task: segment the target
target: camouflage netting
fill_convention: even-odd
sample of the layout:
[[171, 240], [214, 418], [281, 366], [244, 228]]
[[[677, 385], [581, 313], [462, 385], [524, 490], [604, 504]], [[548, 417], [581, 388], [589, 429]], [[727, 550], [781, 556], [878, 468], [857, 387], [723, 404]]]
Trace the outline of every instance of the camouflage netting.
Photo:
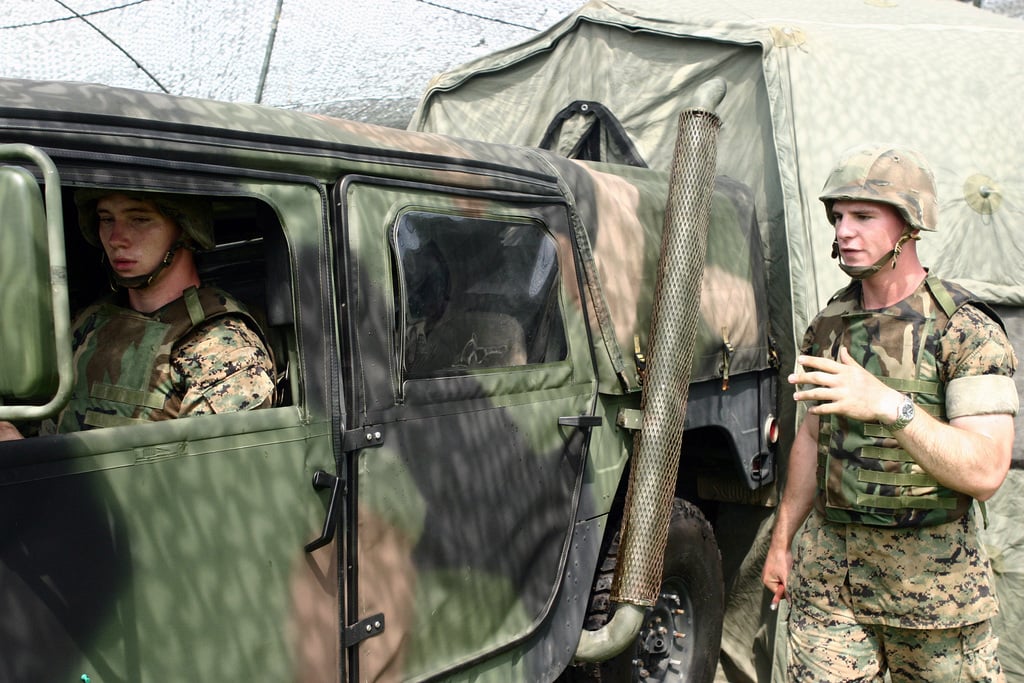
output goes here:
[[[842, 150], [867, 141], [895, 141], [923, 152], [935, 170], [940, 204], [939, 228], [921, 241], [922, 261], [941, 276], [969, 287], [987, 302], [998, 305], [1019, 352], [1023, 354], [1024, 244], [1019, 237], [1024, 218], [1024, 139], [1017, 129], [1024, 98], [1024, 22], [952, 0], [845, 0], [829, 3], [792, 0], [748, 0], [744, 2], [648, 0], [594, 0], [535, 39], [480, 59], [433, 79], [409, 127], [487, 140], [548, 147], [567, 155], [667, 169], [673, 146], [674, 120], [696, 87], [711, 77], [724, 77], [730, 90], [718, 111], [725, 125], [720, 133], [718, 171], [752, 188], [766, 260], [771, 327], [781, 346], [783, 369], [792, 366], [794, 346], [812, 316], [846, 279], [829, 257], [832, 235], [817, 197], [832, 165]], [[1010, 680], [1024, 681], [1024, 577], [1020, 570], [1024, 541], [1018, 511], [1024, 490], [1023, 426], [1019, 417], [1014, 467], [1006, 484], [989, 506], [992, 521], [986, 535], [1002, 600], [1000, 655]], [[759, 574], [766, 524], [751, 548], [741, 548], [724, 631], [722, 678], [763, 681], [774, 616], [762, 610]], [[787, 432], [796, 424], [790, 401], [782, 401]], [[760, 519], [758, 511], [739, 512], [749, 520]], [[751, 612], [767, 615], [759, 624], [748, 617]]]
[[216, 2], [185, 0], [93, 0], [71, 3], [5, 0], [0, 7], [0, 71], [8, 78], [81, 81], [228, 101], [253, 102], [399, 127], [406, 125], [420, 91], [433, 72], [529, 37], [581, 3], [577, 0], [510, 0], [499, 4], [482, 0], [440, 3], [411, 0], [348, 0], [341, 5], [303, 0], [220, 0]]

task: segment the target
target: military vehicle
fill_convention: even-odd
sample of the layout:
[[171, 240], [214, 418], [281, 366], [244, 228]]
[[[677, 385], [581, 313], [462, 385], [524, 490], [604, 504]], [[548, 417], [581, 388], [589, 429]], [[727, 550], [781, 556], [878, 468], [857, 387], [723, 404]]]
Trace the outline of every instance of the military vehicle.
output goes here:
[[[748, 188], [714, 174], [717, 80], [683, 113], [680, 158], [690, 170], [671, 173], [574, 162], [544, 151], [394, 130], [280, 110], [69, 83], [5, 80], [0, 82], [0, 206], [3, 350], [0, 360], [0, 420], [14, 421], [28, 438], [0, 443], [0, 662], [0, 680], [126, 682], [181, 680], [241, 681], [548, 680], [615, 673], [665, 680], [706, 680], [715, 673], [723, 606], [722, 570], [714, 534], [699, 506], [704, 488], [759, 495], [774, 478], [776, 366], [768, 333], [762, 256]], [[57, 433], [47, 426], [67, 402], [75, 371], [70, 328], [75, 313], [110, 290], [99, 251], [83, 240], [73, 196], [82, 188], [198, 195], [211, 201], [216, 245], [198, 255], [203, 281], [230, 291], [260, 322], [275, 355], [279, 397], [272, 408]]]

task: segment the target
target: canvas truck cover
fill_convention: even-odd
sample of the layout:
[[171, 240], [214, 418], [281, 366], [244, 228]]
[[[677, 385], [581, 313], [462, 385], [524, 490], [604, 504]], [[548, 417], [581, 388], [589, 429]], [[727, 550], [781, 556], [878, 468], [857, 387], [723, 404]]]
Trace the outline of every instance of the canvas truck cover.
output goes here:
[[[813, 315], [847, 280], [830, 256], [833, 235], [818, 197], [831, 167], [845, 149], [869, 141], [900, 143], [923, 152], [935, 171], [940, 207], [938, 232], [925, 234], [918, 246], [923, 263], [939, 275], [965, 285], [998, 310], [1020, 355], [1024, 342], [1024, 190], [1024, 138], [1018, 129], [1024, 96], [1024, 22], [951, 0], [748, 0], [744, 1], [594, 0], [532, 40], [478, 59], [432, 79], [409, 126], [414, 129], [548, 148], [565, 155], [666, 169], [670, 163], [678, 113], [688, 105], [694, 89], [714, 76], [725, 80], [729, 90], [717, 111], [723, 121], [718, 150], [718, 172], [747, 186], [752, 193], [765, 257], [771, 327], [779, 345], [783, 369], [792, 365], [795, 346]], [[1000, 654], [1010, 680], [1024, 680], [1024, 563], [1024, 532], [1020, 532], [1024, 485], [1023, 420], [1018, 416], [1013, 468], [1006, 483], [989, 505], [988, 543], [1001, 597]], [[754, 666], [738, 660], [752, 654], [753, 622], [743, 613], [725, 623], [724, 656], [752, 677]], [[750, 558], [750, 585], [736, 589], [760, 596], [758, 560]]]
[[[591, 325], [600, 328], [598, 355], [600, 390], [610, 394], [641, 389], [634, 354], [646, 351], [661, 245], [668, 173], [634, 172], [622, 167], [602, 171], [603, 163], [558, 169], [557, 173], [564, 181], [575, 175], [573, 186], [599, 185], [598, 206], [585, 200], [575, 201], [574, 211], [581, 218], [574, 229], [585, 232], [577, 237], [595, 311]], [[728, 380], [728, 376], [768, 368], [774, 361], [769, 342], [764, 266], [750, 191], [745, 185], [723, 176], [717, 180], [712, 202], [700, 312], [690, 381]]]

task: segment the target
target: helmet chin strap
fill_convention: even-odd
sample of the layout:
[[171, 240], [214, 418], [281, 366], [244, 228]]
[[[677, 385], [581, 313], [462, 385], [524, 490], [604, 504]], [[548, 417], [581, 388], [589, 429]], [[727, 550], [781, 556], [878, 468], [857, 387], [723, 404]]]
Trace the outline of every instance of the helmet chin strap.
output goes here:
[[187, 246], [183, 240], [178, 240], [172, 245], [156, 268], [147, 274], [129, 277], [120, 276], [110, 268], [105, 251], [102, 258], [108, 269], [108, 275], [110, 287], [115, 292], [119, 286], [129, 289], [142, 289], [149, 286], [158, 275], [171, 264], [177, 251], [181, 248]]
[[893, 248], [873, 264], [869, 266], [851, 266], [842, 262], [837, 240], [833, 241], [831, 257], [839, 260], [839, 267], [850, 277], [855, 280], [862, 280], [880, 271], [886, 263], [891, 262], [891, 268], [895, 268], [899, 256], [905, 243], [910, 240], [916, 240], [920, 237], [909, 230], [903, 233]]

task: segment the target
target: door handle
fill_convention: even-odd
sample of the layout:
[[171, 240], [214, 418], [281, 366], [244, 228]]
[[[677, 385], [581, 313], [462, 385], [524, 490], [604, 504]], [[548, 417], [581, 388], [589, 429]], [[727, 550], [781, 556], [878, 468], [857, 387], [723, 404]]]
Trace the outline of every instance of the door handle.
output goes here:
[[603, 426], [603, 419], [601, 416], [593, 415], [578, 415], [574, 416], [562, 416], [558, 418], [558, 424], [565, 426], [572, 426], [577, 428], [586, 429]]
[[335, 535], [336, 515], [336, 508], [338, 497], [340, 478], [321, 469], [315, 472], [312, 479], [312, 485], [315, 490], [331, 489], [331, 493], [322, 532], [318, 538], [305, 545], [305, 552], [310, 553], [330, 543]]

